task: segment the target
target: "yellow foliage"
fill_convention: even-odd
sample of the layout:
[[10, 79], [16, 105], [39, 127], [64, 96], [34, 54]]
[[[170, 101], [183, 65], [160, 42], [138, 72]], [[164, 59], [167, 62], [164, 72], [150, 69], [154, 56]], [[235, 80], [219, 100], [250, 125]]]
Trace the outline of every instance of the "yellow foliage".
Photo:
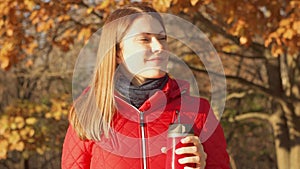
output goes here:
[[12, 150], [23, 151], [25, 147], [25, 146], [24, 142], [20, 141], [21, 142], [18, 142], [15, 144], [10, 145], [10, 148], [8, 149]]
[[91, 7], [86, 10], [86, 14], [89, 14], [93, 12], [94, 8], [95, 7]]
[[38, 43], [34, 41], [34, 42], [28, 44], [24, 44], [27, 46], [22, 46], [22, 47], [28, 55], [29, 55], [33, 54], [35, 49], [38, 47]]
[[37, 149], [36, 147], [36, 152], [41, 155], [44, 154], [45, 150], [42, 148], [38, 147]]
[[1, 138], [0, 143], [0, 159], [5, 159], [7, 156], [8, 145], [9, 145], [7, 140], [2, 140]]
[[52, 114], [49, 112], [48, 111], [45, 115], [45, 118], [50, 119], [48, 118], [52, 118]]
[[14, 121], [16, 125], [17, 128], [20, 129], [23, 127], [24, 127], [25, 123], [24, 118], [20, 116], [16, 116], [18, 117], [15, 117]]
[[65, 124], [67, 118], [67, 114], [69, 107], [69, 103], [66, 102], [71, 95], [63, 95], [58, 98], [49, 99], [46, 103], [35, 103], [22, 100], [14, 102], [14, 104], [10, 105], [5, 108], [4, 114], [0, 115], [0, 132], [1, 136], [0, 147], [0, 159], [4, 159], [9, 151], [20, 151], [23, 155], [29, 156], [34, 152], [42, 154], [49, 149], [49, 145], [53, 146], [54, 143], [57, 147], [61, 147], [61, 141], [57, 141], [63, 138], [63, 132], [61, 132], [61, 128], [66, 125]]
[[26, 140], [32, 137], [32, 135], [33, 137], [35, 132], [34, 129], [31, 128], [27, 126], [23, 129], [19, 131], [21, 132], [19, 132], [22, 139]]
[[77, 39], [80, 41], [82, 40], [87, 41], [89, 37], [90, 37], [92, 33], [91, 28], [87, 28], [89, 27], [81, 29], [78, 35]]
[[5, 115], [1, 117], [0, 120], [0, 125], [1, 123], [0, 128], [0, 137], [2, 134], [3, 136], [5, 132], [9, 127], [9, 121], [8, 116]]
[[[10, 137], [8, 139], [8, 143], [11, 144], [15, 144], [19, 141], [20, 141], [21, 138], [18, 132], [17, 131], [13, 131], [10, 133]], [[11, 150], [13, 150], [12, 148]]]
[[26, 124], [31, 125], [35, 124], [37, 121], [38, 120], [34, 117], [30, 117], [26, 119]]
[[225, 45], [222, 47], [222, 51], [230, 53], [231, 52], [236, 52], [237, 51], [239, 47], [238, 46], [233, 44], [228, 44], [230, 45]]

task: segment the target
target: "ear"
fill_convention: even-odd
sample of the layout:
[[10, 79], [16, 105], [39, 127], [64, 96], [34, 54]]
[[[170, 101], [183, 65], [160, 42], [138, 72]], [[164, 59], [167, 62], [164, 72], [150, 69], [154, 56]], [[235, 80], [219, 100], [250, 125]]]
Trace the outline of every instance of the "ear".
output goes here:
[[120, 45], [117, 45], [116, 50], [116, 60], [117, 64], [121, 64], [123, 62], [122, 55], [122, 51], [120, 47], [118, 46]]
[[117, 64], [121, 64], [123, 61], [121, 54], [121, 52], [117, 51], [116, 60]]

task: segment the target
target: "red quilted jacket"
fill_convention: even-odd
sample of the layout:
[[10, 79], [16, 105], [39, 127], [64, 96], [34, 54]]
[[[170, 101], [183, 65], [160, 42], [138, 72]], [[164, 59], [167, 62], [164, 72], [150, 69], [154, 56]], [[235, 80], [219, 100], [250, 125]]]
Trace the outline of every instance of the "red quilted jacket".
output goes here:
[[229, 169], [229, 158], [226, 149], [226, 143], [222, 129], [212, 112], [208, 101], [188, 95], [188, 84], [184, 82], [175, 80], [170, 78], [162, 91], [158, 91], [153, 95], [138, 109], [135, 108], [116, 96], [117, 109], [118, 111], [115, 115], [112, 124], [112, 130], [109, 138], [104, 138], [99, 142], [88, 140], [80, 140], [71, 126], [68, 129], [63, 146], [62, 159], [62, 169], [139, 169], [143, 168], [152, 169], [161, 169], [165, 168], [166, 154], [161, 153], [161, 148], [166, 146], [166, 142], [168, 125], [177, 121], [180, 116], [180, 123], [186, 123], [193, 124], [194, 133], [199, 136], [202, 142], [204, 149], [207, 154], [206, 169]]

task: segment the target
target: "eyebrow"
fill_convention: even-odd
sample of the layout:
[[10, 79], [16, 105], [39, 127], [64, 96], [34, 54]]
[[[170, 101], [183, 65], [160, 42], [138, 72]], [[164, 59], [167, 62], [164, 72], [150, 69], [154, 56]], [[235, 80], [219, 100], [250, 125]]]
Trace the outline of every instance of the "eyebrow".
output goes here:
[[162, 32], [156, 33], [143, 32], [133, 35], [134, 36], [147, 35], [162, 35], [166, 36], [166, 33], [164, 31], [160, 31]]
[[166, 31], [160, 31], [159, 33], [155, 33], [143, 32], [137, 34], [133, 34], [127, 37], [124, 37], [125, 39], [133, 37], [135, 37], [135, 38], [139, 36], [148, 35], [162, 35], [166, 36], [168, 35], [164, 32]]

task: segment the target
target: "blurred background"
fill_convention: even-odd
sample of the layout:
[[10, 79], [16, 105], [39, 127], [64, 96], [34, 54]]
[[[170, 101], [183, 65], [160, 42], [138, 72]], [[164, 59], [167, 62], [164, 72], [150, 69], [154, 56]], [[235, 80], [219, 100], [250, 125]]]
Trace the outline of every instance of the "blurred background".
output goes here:
[[[222, 61], [226, 77], [227, 86], [226, 105], [221, 120], [227, 141], [230, 156], [232, 169], [300, 169], [300, 1], [296, 0], [168, 0], [139, 1], [120, 0], [0, 0], [0, 169], [60, 169], [61, 148], [68, 123], [67, 116], [72, 100], [72, 78], [73, 70], [78, 54], [91, 35], [101, 27], [105, 19], [112, 11], [121, 6], [132, 3], [143, 3], [151, 5], [160, 12], [164, 12], [176, 15], [187, 20], [201, 29], [212, 43]], [[200, 96], [211, 99], [211, 85], [205, 67], [197, 55], [184, 45], [170, 39], [170, 50], [190, 67], [198, 82]]]

